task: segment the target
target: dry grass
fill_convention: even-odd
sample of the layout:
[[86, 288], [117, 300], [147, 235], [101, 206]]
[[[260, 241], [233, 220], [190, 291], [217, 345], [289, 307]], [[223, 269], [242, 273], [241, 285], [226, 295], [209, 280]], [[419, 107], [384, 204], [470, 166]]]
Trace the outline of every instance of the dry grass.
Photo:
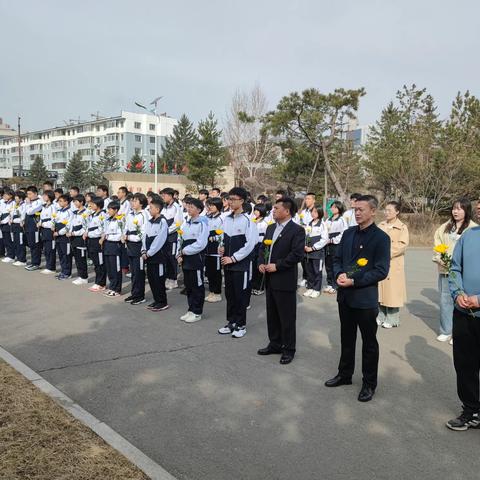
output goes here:
[[446, 220], [439, 219], [433, 220], [427, 217], [405, 214], [401, 216], [401, 220], [408, 226], [410, 239], [410, 247], [433, 247], [434, 237], [435, 230]]
[[79, 422], [7, 364], [0, 360], [0, 480], [108, 480], [112, 479], [145, 480], [149, 478], [93, 432]]

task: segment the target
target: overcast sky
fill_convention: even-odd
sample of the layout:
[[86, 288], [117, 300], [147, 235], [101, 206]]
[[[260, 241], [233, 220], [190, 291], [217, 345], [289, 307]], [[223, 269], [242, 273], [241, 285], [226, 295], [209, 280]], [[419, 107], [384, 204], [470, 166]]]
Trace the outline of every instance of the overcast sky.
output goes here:
[[0, 0], [1, 65], [0, 70], [0, 117], [13, 125], [20, 113], [25, 129], [31, 130], [60, 125], [67, 119], [91, 119], [90, 114], [117, 115], [122, 109], [135, 111], [134, 100], [149, 101], [160, 94], [164, 96], [160, 109], [177, 118], [184, 112], [197, 121], [212, 111], [222, 119], [235, 89], [249, 89], [257, 82], [264, 90], [273, 109], [280, 97], [291, 91], [314, 87], [326, 92], [338, 87], [352, 88], [365, 87], [367, 92], [360, 105], [359, 120], [363, 124], [375, 121], [386, 104], [403, 84], [415, 83], [428, 89], [436, 99], [441, 114], [446, 115], [456, 92], [467, 90], [480, 97], [480, 2], [476, 0], [344, 0], [340, 2], [321, 0], [304, 1], [286, 0], [138, 0], [26, 1]]

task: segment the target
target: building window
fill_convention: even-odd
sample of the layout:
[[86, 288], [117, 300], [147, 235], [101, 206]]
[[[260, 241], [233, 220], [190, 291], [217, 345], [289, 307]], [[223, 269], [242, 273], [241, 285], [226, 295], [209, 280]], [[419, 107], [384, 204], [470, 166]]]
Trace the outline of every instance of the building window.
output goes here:
[[135, 154], [140, 155], [141, 155], [141, 148], [135, 148]]
[[135, 141], [137, 142], [141, 142], [141, 136], [139, 135], [135, 135]]
[[149, 130], [151, 131], [155, 131], [155, 124], [149, 124]]
[[150, 143], [153, 144], [155, 143], [155, 137], [153, 136], [148, 137], [150, 138]]
[[150, 155], [153, 156], [155, 155], [155, 150], [154, 149], [150, 149]]
[[141, 122], [134, 122], [134, 128], [136, 129], [140, 129], [141, 127]]
[[121, 147], [121, 152], [123, 155], [124, 151], [124, 147]]

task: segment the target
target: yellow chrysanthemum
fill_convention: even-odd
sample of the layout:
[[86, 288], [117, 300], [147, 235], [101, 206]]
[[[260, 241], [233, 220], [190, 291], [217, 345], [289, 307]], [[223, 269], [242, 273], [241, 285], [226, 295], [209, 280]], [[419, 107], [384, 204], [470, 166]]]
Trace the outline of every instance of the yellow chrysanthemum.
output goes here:
[[68, 220], [63, 220], [61, 223], [64, 225], [68, 225], [69, 221], [68, 223]]
[[180, 227], [181, 226], [181, 222], [176, 222], [175, 226], [176, 224], [176, 227]]
[[216, 229], [215, 231], [216, 235], [220, 235], [224, 233], [224, 231], [220, 229]]
[[87, 213], [84, 213], [80, 216], [83, 216], [81, 217], [85, 219], [89, 216], [88, 215]]
[[134, 219], [133, 222], [134, 225], [138, 225], [138, 219]]
[[178, 233], [180, 236], [184, 234], [182, 233], [184, 233], [182, 229], [180, 229], [179, 228]]
[[304, 218], [304, 214], [302, 213], [300, 213], [299, 216], [299, 218], [303, 219]]
[[439, 244], [434, 247], [434, 251], [438, 253], [443, 254], [447, 253], [449, 247], [445, 244]]
[[115, 218], [117, 220], [122, 220], [123, 216], [121, 215], [116, 215]]
[[361, 258], [356, 261], [358, 262], [356, 262], [359, 267], [365, 267], [368, 263], [368, 259], [364, 258]]
[[56, 213], [52, 213], [52, 218], [54, 218], [54, 220], [57, 216], [57, 214]]
[[267, 246], [271, 246], [273, 242], [274, 241], [270, 239], [266, 239], [262, 242]]

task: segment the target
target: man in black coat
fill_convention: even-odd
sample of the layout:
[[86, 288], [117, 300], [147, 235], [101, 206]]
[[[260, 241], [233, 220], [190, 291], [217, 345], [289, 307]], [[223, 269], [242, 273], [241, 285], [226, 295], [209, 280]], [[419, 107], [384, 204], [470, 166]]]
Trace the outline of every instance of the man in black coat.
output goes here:
[[298, 264], [304, 256], [305, 232], [304, 228], [295, 223], [292, 218], [295, 214], [297, 209], [293, 199], [285, 197], [276, 201], [273, 210], [273, 217], [277, 223], [269, 225], [259, 251], [258, 262], [259, 271], [265, 275], [267, 326], [270, 343], [267, 347], [258, 350], [258, 355], [265, 355], [281, 353], [280, 364], [289, 364], [293, 359], [295, 354], [296, 334], [296, 295], [298, 275]]
[[341, 327], [341, 355], [337, 376], [324, 383], [328, 388], [351, 384], [354, 371], [357, 328], [359, 328], [362, 336], [362, 362], [363, 384], [358, 400], [364, 402], [372, 400], [377, 384], [379, 348], [376, 336], [377, 328], [376, 318], [378, 314], [378, 282], [386, 278], [390, 264], [390, 238], [374, 224], [374, 218], [378, 205], [377, 198], [365, 194], [357, 200], [355, 208], [355, 218], [358, 225], [350, 228], [344, 232], [334, 259], [334, 277], [339, 287], [337, 297]]

